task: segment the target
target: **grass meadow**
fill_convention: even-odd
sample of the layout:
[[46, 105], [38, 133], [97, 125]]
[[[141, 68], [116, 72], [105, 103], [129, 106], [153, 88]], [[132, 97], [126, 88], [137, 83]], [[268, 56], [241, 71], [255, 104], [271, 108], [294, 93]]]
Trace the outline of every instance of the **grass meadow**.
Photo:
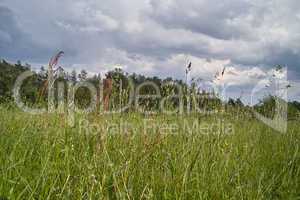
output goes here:
[[[189, 116], [172, 116], [162, 115], [146, 116], [135, 113], [102, 116], [91, 114], [87, 116], [76, 116], [76, 122], [74, 127], [70, 127], [66, 122], [66, 116], [57, 114], [32, 115], [1, 106], [0, 111], [0, 168], [1, 172], [0, 181], [0, 191], [2, 199], [300, 199], [300, 146], [299, 122], [293, 121], [289, 122], [288, 132], [284, 134], [279, 133], [264, 125], [254, 118], [238, 115], [210, 116], [193, 115]], [[204, 133], [200, 129], [187, 128], [197, 122], [201, 124], [221, 124], [218, 132], [218, 125]], [[94, 124], [120, 124], [122, 120], [132, 124], [126, 130], [113, 125], [100, 128]], [[230, 134], [226, 134], [222, 124], [231, 124], [233, 130]], [[166, 130], [160, 127], [177, 123], [177, 129]], [[91, 124], [83, 126], [87, 122]]]

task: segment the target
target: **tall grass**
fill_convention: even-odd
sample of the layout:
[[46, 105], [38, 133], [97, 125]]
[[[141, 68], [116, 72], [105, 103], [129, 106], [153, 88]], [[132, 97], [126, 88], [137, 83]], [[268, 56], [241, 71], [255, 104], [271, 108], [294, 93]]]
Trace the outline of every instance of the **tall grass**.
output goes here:
[[[0, 168], [1, 172], [0, 181], [0, 194], [3, 198], [12, 199], [296, 199], [300, 197], [300, 145], [299, 126], [294, 122], [290, 122], [288, 134], [280, 134], [265, 126], [254, 119], [240, 119], [226, 117], [226, 122], [234, 124], [235, 133], [230, 135], [214, 134], [203, 135], [195, 131], [189, 133], [180, 126], [178, 134], [162, 134], [157, 127], [144, 131], [144, 117], [134, 113], [110, 116], [85, 116], [91, 122], [102, 124], [110, 122], [119, 123], [122, 118], [135, 125], [127, 134], [109, 134], [110, 130], [89, 133], [79, 130], [78, 122], [75, 127], [68, 127], [64, 121], [64, 116], [54, 114], [50, 115], [34, 116], [5, 108], [0, 108]], [[146, 117], [151, 119], [153, 124], [172, 123], [182, 124], [183, 118], [190, 122], [195, 120], [204, 123], [215, 123], [216, 117], [186, 116], [179, 117], [158, 115]], [[79, 120], [84, 116], [77, 116]]]

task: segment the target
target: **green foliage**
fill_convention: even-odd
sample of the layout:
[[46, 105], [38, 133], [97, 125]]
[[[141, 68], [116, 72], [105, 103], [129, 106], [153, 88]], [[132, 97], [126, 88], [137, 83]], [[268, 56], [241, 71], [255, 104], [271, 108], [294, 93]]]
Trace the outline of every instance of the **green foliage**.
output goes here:
[[[260, 113], [270, 118], [273, 118], [275, 114], [276, 98], [275, 96], [270, 95], [268, 96], [259, 101], [261, 102], [255, 106], [254, 109]], [[295, 119], [299, 119], [300, 107], [300, 103], [296, 101], [292, 102], [285, 102], [283, 103], [287, 103], [287, 109], [288, 119], [292, 120]], [[283, 101], [282, 99], [281, 101]]]
[[[289, 122], [289, 131], [285, 134], [278, 133], [251, 118], [243, 120], [232, 118], [222, 118], [198, 116], [189, 116], [181, 117], [160, 115], [146, 119], [152, 121], [153, 127], [148, 129], [146, 133], [143, 127], [145, 118], [137, 114], [132, 113], [121, 116], [77, 116], [78, 121], [87, 118], [92, 122], [102, 125], [106, 123], [118, 123], [123, 120], [127, 120], [134, 125], [127, 133], [109, 134], [112, 129], [80, 129], [79, 124], [72, 128], [67, 126], [65, 116], [48, 114], [35, 116], [0, 107], [0, 168], [1, 172], [0, 181], [0, 196], [10, 199], [297, 199], [300, 194], [300, 146], [299, 127], [297, 122]], [[213, 132], [207, 136], [195, 131], [189, 133], [183, 129], [181, 125], [184, 120], [192, 124], [195, 120], [202, 123], [213, 124], [222, 119], [222, 123], [233, 123], [235, 132], [231, 135], [220, 135]], [[180, 127], [178, 134], [164, 134], [158, 125], [177, 123]], [[89, 133], [85, 130], [95, 130]]]
[[[240, 110], [246, 108], [240, 98], [236, 99], [230, 99], [226, 104], [219, 99], [215, 94], [202, 91], [200, 92], [201, 88], [197, 88], [196, 82], [192, 82], [191, 86], [187, 85], [180, 80], [175, 80], [171, 78], [161, 79], [157, 77], [146, 77], [142, 75], [125, 73], [122, 69], [117, 68], [107, 73], [113, 80], [113, 89], [110, 101], [110, 107], [113, 109], [118, 109], [128, 104], [131, 90], [131, 83], [136, 87], [148, 81], [154, 83], [158, 88], [162, 98], [168, 97], [165, 107], [170, 110], [178, 108], [179, 104], [179, 99], [171, 97], [179, 93], [178, 89], [175, 85], [179, 85], [183, 90], [183, 99], [185, 109], [190, 101], [200, 109], [205, 111], [220, 110], [224, 103], [229, 108]], [[28, 104], [37, 106], [46, 105], [48, 95], [47, 86], [48, 71], [42, 66], [39, 72], [34, 72], [35, 75], [26, 80], [21, 91], [22, 97]], [[22, 65], [20, 61], [14, 65], [2, 60], [0, 63], [0, 103], [6, 103], [12, 100], [12, 90], [17, 77], [22, 73], [31, 69], [29, 64]], [[57, 78], [56, 83], [63, 82], [67, 89], [67, 81], [71, 82], [74, 84], [81, 81], [87, 81], [93, 84], [97, 90], [99, 95], [101, 76], [97, 75], [90, 77], [88, 73], [83, 69], [78, 75], [74, 69], [70, 74], [66, 72], [60, 67], [57, 72]], [[263, 99], [254, 108], [263, 114], [269, 117], [273, 117], [275, 102], [274, 97], [270, 96]], [[89, 105], [91, 98], [90, 91], [84, 88], [79, 88], [75, 95], [76, 105], [81, 108], [85, 108]], [[148, 98], [139, 100], [139, 105], [146, 111], [159, 110], [161, 99]], [[299, 115], [300, 107], [298, 102], [290, 102], [288, 114], [291, 119], [297, 118]], [[146, 85], [139, 90], [139, 95], [151, 95], [156, 94], [155, 88], [151, 85]], [[55, 84], [55, 91], [57, 97], [57, 84]], [[200, 98], [192, 98], [197, 95]], [[67, 98], [67, 94], [65, 91], [65, 98]], [[278, 66], [276, 70], [281, 70]], [[191, 110], [196, 109], [191, 106]]]
[[[26, 64], [25, 66], [22, 65], [20, 61], [18, 61], [18, 63], [14, 65], [10, 64], [4, 60], [3, 59], [0, 63], [0, 103], [6, 102], [12, 100], [12, 93], [13, 87], [18, 76], [24, 72], [30, 70], [30, 65]], [[21, 92], [23, 95], [24, 99], [31, 100], [29, 101], [34, 102], [35, 100], [34, 95], [35, 97], [36, 88], [39, 84], [38, 79], [37, 81], [37, 76], [33, 76], [28, 79], [24, 85]]]
[[[251, 108], [244, 106], [240, 99], [230, 99], [226, 104], [226, 113], [210, 115], [193, 114], [189, 115], [151, 115], [143, 116], [132, 111], [118, 115], [76, 115], [76, 125], [72, 127], [67, 126], [68, 116], [64, 114], [54, 114], [32, 115], [19, 111], [11, 101], [11, 91], [17, 76], [30, 69], [29, 65], [23, 66], [19, 61], [15, 66], [1, 60], [0, 67], [0, 173], [0, 199], [198, 199], [297, 199], [300, 195], [300, 161], [299, 146], [300, 142], [298, 121], [289, 121], [287, 134], [281, 134], [267, 127], [253, 118], [251, 114]], [[179, 92], [174, 85], [165, 83], [178, 83], [183, 87], [185, 106], [188, 100], [193, 101], [190, 94], [200, 94], [203, 98], [196, 103], [200, 108], [221, 110], [224, 103], [213, 94], [199, 91], [196, 85], [188, 86], [181, 81], [168, 78], [163, 80], [157, 77], [147, 77], [135, 74], [129, 75], [118, 68], [108, 73], [113, 79], [112, 107], [125, 104], [128, 99], [130, 86], [129, 79], [136, 85], [149, 81], [157, 84], [163, 97], [169, 97]], [[25, 82], [22, 88], [22, 97], [34, 104], [45, 103], [47, 99], [47, 90], [40, 99], [38, 94], [44, 86], [48, 75], [46, 69], [42, 69]], [[101, 78], [98, 74], [90, 78], [84, 70], [78, 76], [75, 70], [70, 74], [62, 71], [58, 81], [65, 83], [70, 80], [73, 84], [79, 81], [90, 81], [98, 90]], [[269, 96], [256, 105], [255, 109], [272, 118], [276, 98]], [[81, 87], [75, 95], [77, 106], [83, 108], [89, 104], [90, 93]], [[205, 135], [197, 129], [187, 130], [185, 126], [186, 121], [190, 125], [196, 122], [207, 125], [214, 125]], [[299, 120], [300, 102], [290, 102], [288, 111], [291, 119]], [[145, 100], [140, 102], [146, 111], [158, 107], [158, 100]], [[225, 135], [225, 127], [216, 130], [215, 124], [222, 126], [233, 124], [233, 134]], [[168, 109], [178, 107], [178, 100], [170, 98], [166, 103]], [[140, 90], [141, 94], [154, 94], [153, 87], [148, 85]], [[166, 130], [165, 125], [178, 125], [178, 132], [174, 133], [172, 129]], [[119, 125], [125, 121], [131, 124], [129, 130], [123, 130]], [[80, 122], [87, 119], [93, 126], [81, 127]], [[112, 134], [113, 130], [120, 128], [117, 134]], [[102, 127], [105, 123], [109, 127]]]
[[79, 80], [82, 81], [86, 81], [87, 79], [88, 74], [85, 70], [81, 70], [80, 74], [78, 76]]
[[288, 105], [288, 115], [289, 119], [299, 119], [300, 115], [300, 103], [296, 101], [292, 101], [294, 102], [289, 102]]

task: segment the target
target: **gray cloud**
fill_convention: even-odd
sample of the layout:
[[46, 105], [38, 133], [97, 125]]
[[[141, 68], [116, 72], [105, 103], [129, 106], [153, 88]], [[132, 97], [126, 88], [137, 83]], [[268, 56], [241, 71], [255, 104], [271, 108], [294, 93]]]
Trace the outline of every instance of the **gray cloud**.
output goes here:
[[195, 32], [202, 33], [218, 39], [224, 39], [226, 40], [234, 38], [240, 38], [241, 36], [246, 34], [240, 28], [236, 27], [233, 21], [238, 18], [243, 17], [247, 15], [251, 12], [252, 5], [247, 1], [236, 0], [228, 1], [213, 0], [207, 1], [166, 1], [162, 2], [158, 0], [152, 0], [151, 2], [152, 8], [148, 16], [154, 19], [168, 28], [183, 28], [190, 31]]
[[31, 35], [27, 34], [23, 31], [19, 25], [18, 20], [11, 9], [0, 5], [0, 56], [4, 58], [8, 58], [13, 60], [26, 59], [30, 58], [31, 60], [35, 56], [38, 58], [43, 57], [47, 52], [45, 48], [37, 45]]
[[[86, 68], [92, 72], [103, 71], [122, 65], [126, 71], [144, 73], [149, 75], [170, 76], [182, 78], [187, 60], [195, 61], [193, 76], [201, 76], [210, 77], [224, 65], [230, 66], [242, 73], [248, 72], [251, 68], [258, 67], [266, 71], [277, 64], [287, 65], [292, 72], [292, 76], [296, 79], [300, 72], [299, 66], [300, 46], [300, 5], [298, 0], [268, 0], [264, 1], [256, 0], [233, 0], [229, 1], [213, 0], [188, 0], [184, 1], [174, 0], [132, 0], [128, 1], [106, 0], [99, 1], [95, 0], [44, 0], [29, 0], [22, 2], [15, 0], [3, 0], [0, 4], [0, 55], [9, 59], [24, 59], [29, 62], [42, 63], [47, 63], [50, 56], [59, 49], [67, 52], [62, 62], [69, 68]], [[204, 71], [208, 65], [210, 70]], [[248, 79], [254, 83], [256, 79]]]

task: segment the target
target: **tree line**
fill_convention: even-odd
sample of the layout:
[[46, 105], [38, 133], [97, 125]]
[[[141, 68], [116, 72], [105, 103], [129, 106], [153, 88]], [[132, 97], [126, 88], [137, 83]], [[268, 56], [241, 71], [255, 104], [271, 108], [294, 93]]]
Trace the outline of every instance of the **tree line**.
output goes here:
[[[249, 109], [249, 106], [244, 105], [240, 98], [234, 99], [230, 98], [227, 102], [222, 102], [213, 91], [207, 92], [199, 89], [195, 83], [188, 85], [184, 81], [175, 79], [171, 77], [163, 79], [155, 76], [153, 77], [148, 77], [137, 73], [129, 74], [121, 69], [117, 68], [106, 73], [107, 76], [112, 77], [113, 81], [113, 90], [110, 105], [113, 109], [127, 102], [129, 98], [129, 93], [130, 81], [136, 86], [137, 86], [146, 82], [151, 82], [158, 86], [162, 97], [172, 96], [178, 93], [178, 85], [183, 89], [184, 97], [186, 98], [184, 102], [187, 102], [187, 91], [199, 94], [207, 98], [202, 98], [197, 103], [199, 107], [207, 109], [221, 109], [222, 106], [229, 109]], [[22, 98], [30, 104], [35, 105], [45, 106], [47, 99], [47, 89], [44, 87], [48, 77], [48, 72], [45, 67], [41, 67], [39, 71], [32, 70], [29, 64], [22, 64], [19, 60], [15, 65], [4, 60], [0, 60], [0, 104], [4, 104], [9, 102], [13, 102], [13, 96], [12, 91], [17, 77], [26, 71], [31, 70], [34, 75], [27, 79], [24, 83], [21, 90]], [[70, 82], [75, 83], [83, 81], [87, 81], [95, 86], [95, 88], [99, 89], [101, 81], [105, 78], [98, 74], [90, 76], [87, 71], [82, 70], [78, 73], [74, 70], [70, 72], [66, 72], [63, 68], [59, 67], [56, 73], [56, 80], [65, 83]], [[267, 115], [272, 116], [274, 112], [275, 102], [275, 97], [270, 95], [261, 100], [254, 108], [258, 111]], [[79, 88], [75, 95], [76, 104], [80, 107], [85, 107], [90, 103], [91, 95], [85, 88]], [[296, 101], [288, 102], [288, 113], [291, 118], [296, 118], [299, 116], [300, 108], [300, 103]], [[157, 109], [159, 106], [159, 99], [145, 99], [140, 102], [141, 106], [146, 108]], [[141, 89], [140, 94], [155, 94], [156, 91], [149, 84]], [[178, 106], [178, 102], [176, 99], [170, 98], [167, 103], [170, 108]]]

